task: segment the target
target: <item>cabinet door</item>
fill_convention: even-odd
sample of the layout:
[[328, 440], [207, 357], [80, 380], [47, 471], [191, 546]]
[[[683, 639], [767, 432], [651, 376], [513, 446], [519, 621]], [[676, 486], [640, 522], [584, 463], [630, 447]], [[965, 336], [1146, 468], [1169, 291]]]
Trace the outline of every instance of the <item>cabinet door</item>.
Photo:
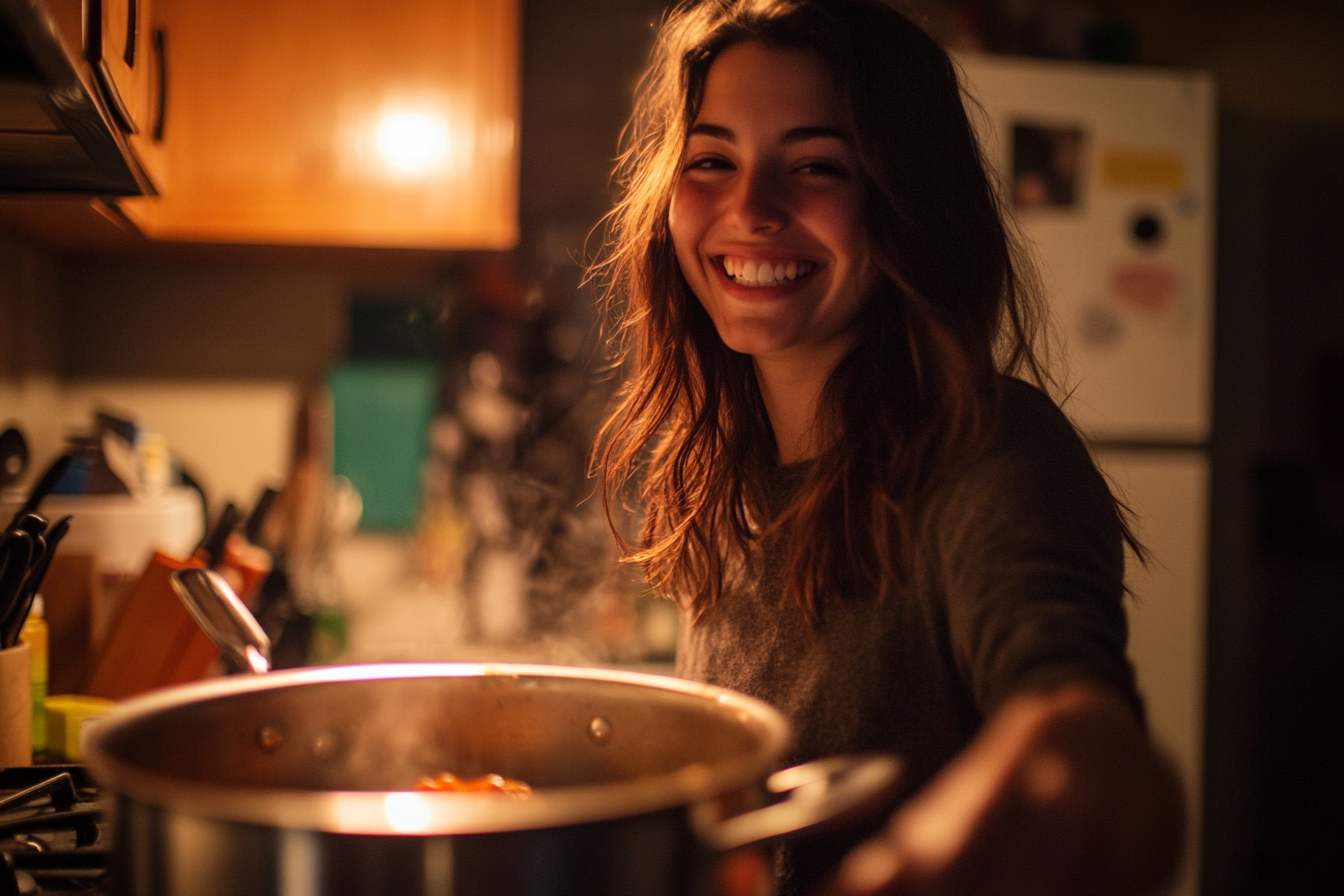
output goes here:
[[153, 126], [156, 102], [150, 39], [153, 0], [85, 0], [85, 51], [106, 104], [123, 131], [129, 134], [137, 134]]
[[211, 0], [156, 0], [165, 33], [168, 84], [158, 196], [121, 200], [122, 211], [152, 239], [265, 244], [494, 248], [511, 247], [517, 239], [518, 0], [406, 0], [381, 5], [361, 0]]

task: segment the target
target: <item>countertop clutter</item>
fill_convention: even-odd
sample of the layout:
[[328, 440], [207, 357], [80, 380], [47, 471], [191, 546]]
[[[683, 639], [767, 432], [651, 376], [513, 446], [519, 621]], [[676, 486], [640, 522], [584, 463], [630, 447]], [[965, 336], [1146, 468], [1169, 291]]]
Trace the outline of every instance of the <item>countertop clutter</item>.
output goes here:
[[[556, 485], [512, 467], [510, 444], [537, 441], [518, 429], [482, 428], [469, 400], [501, 385], [483, 372], [490, 357], [477, 352], [474, 371], [459, 384], [464, 401], [436, 413], [423, 436], [429, 453], [402, 472], [424, 490], [406, 497], [408, 516], [392, 527], [383, 514], [361, 531], [367, 505], [360, 489], [336, 467], [338, 454], [353, 477], [369, 473], [343, 456], [332, 414], [352, 413], [322, 386], [300, 398], [292, 421], [290, 470], [244, 505], [208, 497], [201, 481], [160, 435], [130, 412], [102, 406], [71, 430], [45, 481], [44, 510], [70, 518], [59, 525], [67, 535], [43, 587], [49, 639], [48, 694], [115, 702], [158, 688], [234, 671], [183, 605], [171, 583], [172, 573], [190, 567], [220, 571], [259, 621], [272, 643], [275, 668], [389, 661], [517, 661], [636, 667], [663, 671], [676, 636], [675, 610], [669, 603], [643, 598], [609, 553], [609, 534], [593, 502], [582, 505]], [[69, 708], [57, 702], [67, 732], [84, 704]], [[544, 443], [556, 453], [562, 429], [552, 426]], [[6, 512], [18, 510], [14, 491]], [[69, 742], [59, 731], [52, 745]]]
[[58, 547], [70, 528], [70, 517], [63, 517], [53, 524], [37, 512], [41, 505], [42, 487], [48, 480], [44, 479], [13, 515], [0, 537], [0, 649], [11, 649], [18, 641], [20, 631], [27, 619]]
[[[52, 525], [40, 512], [43, 499], [70, 461], [63, 459], [48, 469], [14, 511], [0, 535], [0, 767], [29, 763], [35, 748], [45, 748], [46, 630], [39, 591], [59, 546], [68, 531], [71, 520], [65, 516]], [[23, 475], [28, 459], [26, 441], [19, 428], [8, 425], [0, 435], [0, 467], [6, 484]]]
[[[202, 494], [190, 485], [192, 477], [177, 468], [163, 439], [125, 416], [98, 409], [88, 424], [70, 432], [63, 451], [52, 461], [17, 514], [35, 506], [61, 514], [60, 535], [69, 532], [60, 555], [51, 557], [43, 586], [44, 612], [49, 631], [49, 691], [54, 694], [81, 694], [114, 699], [133, 693], [133, 669], [153, 661], [161, 631], [136, 618], [148, 583], [146, 558], [156, 552], [187, 559], [201, 539], [205, 518]], [[175, 681], [199, 677], [214, 659], [198, 647], [194, 659], [173, 662]], [[161, 650], [166, 655], [191, 654], [190, 632], [183, 627]], [[168, 624], [171, 614], [153, 613], [155, 624]], [[5, 502], [7, 511], [15, 504], [12, 493]], [[146, 687], [158, 679], [145, 677]]]

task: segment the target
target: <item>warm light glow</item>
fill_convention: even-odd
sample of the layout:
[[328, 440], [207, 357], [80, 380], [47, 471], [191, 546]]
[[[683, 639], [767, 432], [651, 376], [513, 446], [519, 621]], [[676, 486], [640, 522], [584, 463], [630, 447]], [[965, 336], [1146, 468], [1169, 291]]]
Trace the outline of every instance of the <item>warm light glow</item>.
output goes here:
[[394, 173], [411, 176], [426, 173], [435, 168], [442, 167], [446, 159], [449, 138], [447, 122], [443, 117], [421, 112], [397, 112], [383, 115], [376, 126], [376, 143], [381, 160]]
[[386, 817], [393, 830], [399, 833], [419, 833], [426, 830], [430, 821], [430, 810], [424, 799], [418, 794], [411, 792], [393, 792], [386, 797], [384, 809]]

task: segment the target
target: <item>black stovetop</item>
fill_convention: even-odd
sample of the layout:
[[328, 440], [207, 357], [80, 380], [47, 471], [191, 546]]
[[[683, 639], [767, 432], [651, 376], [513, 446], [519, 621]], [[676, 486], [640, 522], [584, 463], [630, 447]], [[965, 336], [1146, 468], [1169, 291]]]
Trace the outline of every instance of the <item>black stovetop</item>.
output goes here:
[[0, 768], [0, 896], [15, 894], [55, 894], [89, 896], [108, 892], [108, 873], [111, 862], [110, 814], [105, 798], [82, 765], [41, 765]]

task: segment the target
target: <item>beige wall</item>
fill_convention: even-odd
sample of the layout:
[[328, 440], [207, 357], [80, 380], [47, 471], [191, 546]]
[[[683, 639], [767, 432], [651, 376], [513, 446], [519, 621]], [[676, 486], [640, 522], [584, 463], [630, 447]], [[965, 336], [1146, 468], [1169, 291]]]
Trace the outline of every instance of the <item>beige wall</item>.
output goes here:
[[292, 383], [283, 380], [119, 379], [59, 380], [49, 376], [29, 376], [21, 378], [0, 378], [0, 423], [18, 422], [29, 440], [32, 462], [21, 487], [28, 486], [63, 448], [67, 433], [91, 422], [94, 409], [108, 408], [136, 419], [146, 430], [163, 434], [174, 457], [199, 479], [216, 507], [228, 500], [248, 508], [263, 486], [281, 487], [289, 467], [292, 429], [299, 393]]
[[38, 374], [57, 374], [61, 366], [62, 303], [59, 294], [59, 269], [55, 257], [39, 249], [18, 235], [5, 229], [0, 221], [0, 380]]

